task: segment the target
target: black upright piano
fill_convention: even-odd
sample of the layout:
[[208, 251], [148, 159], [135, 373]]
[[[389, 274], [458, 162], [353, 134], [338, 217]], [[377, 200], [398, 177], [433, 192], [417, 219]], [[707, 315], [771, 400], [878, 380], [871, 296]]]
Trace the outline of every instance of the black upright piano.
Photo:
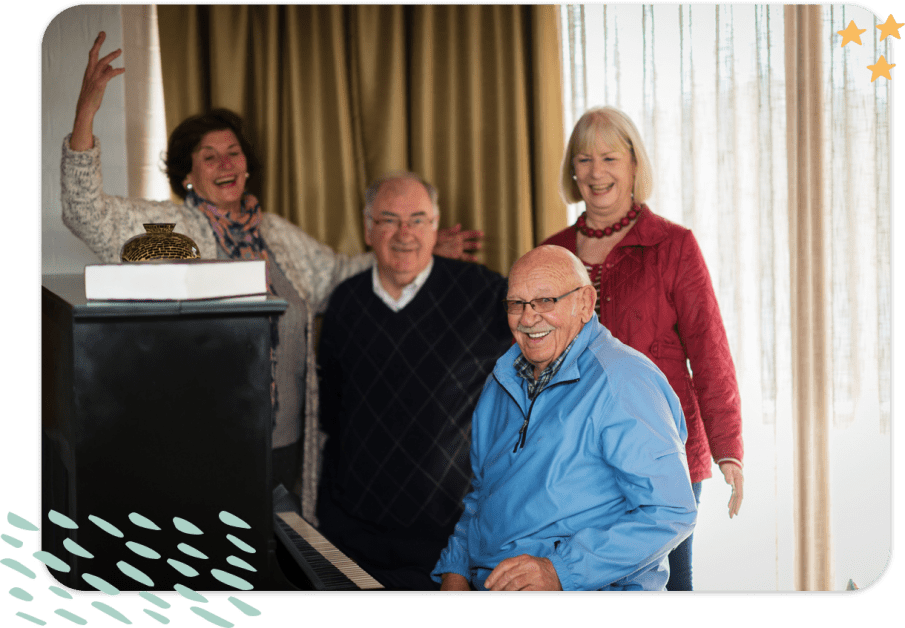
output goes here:
[[[42, 547], [69, 567], [51, 571], [62, 584], [78, 590], [94, 590], [105, 583], [119, 590], [283, 590], [331, 588], [332, 571], [354, 569], [320, 549], [326, 572], [311, 562], [296, 566], [294, 559], [318, 542], [298, 538], [300, 525], [295, 512], [275, 513], [271, 482], [272, 384], [271, 347], [273, 326], [288, 304], [271, 296], [259, 301], [88, 302], [82, 275], [44, 276], [42, 298]], [[335, 588], [380, 588], [378, 582], [364, 586], [344, 584]]]

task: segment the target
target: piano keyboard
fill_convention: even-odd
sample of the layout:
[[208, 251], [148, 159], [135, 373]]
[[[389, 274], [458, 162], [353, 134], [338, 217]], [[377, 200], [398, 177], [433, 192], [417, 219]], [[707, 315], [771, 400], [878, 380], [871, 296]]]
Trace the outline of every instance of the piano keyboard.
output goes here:
[[316, 590], [338, 591], [347, 590], [377, 590], [385, 588], [381, 584], [340, 551], [295, 512], [275, 512], [274, 517], [274, 531], [311, 581]]

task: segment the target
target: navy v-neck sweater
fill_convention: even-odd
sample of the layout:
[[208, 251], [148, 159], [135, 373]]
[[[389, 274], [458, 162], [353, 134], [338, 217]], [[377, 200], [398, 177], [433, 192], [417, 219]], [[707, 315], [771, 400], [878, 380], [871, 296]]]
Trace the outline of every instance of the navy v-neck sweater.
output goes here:
[[[399, 312], [392, 312], [373, 292], [370, 270], [350, 278], [334, 291], [325, 315], [318, 353], [322, 430], [328, 435], [319, 494], [318, 514], [323, 532], [366, 568], [374, 570], [410, 565], [429, 574], [461, 512], [461, 500], [470, 488], [470, 438], [471, 416], [486, 379], [498, 359], [511, 345], [512, 339], [503, 305], [507, 288], [505, 278], [476, 264], [436, 257], [429, 277], [412, 301]], [[388, 544], [398, 539], [398, 546], [388, 556], [364, 546], [369, 534], [379, 535]]]

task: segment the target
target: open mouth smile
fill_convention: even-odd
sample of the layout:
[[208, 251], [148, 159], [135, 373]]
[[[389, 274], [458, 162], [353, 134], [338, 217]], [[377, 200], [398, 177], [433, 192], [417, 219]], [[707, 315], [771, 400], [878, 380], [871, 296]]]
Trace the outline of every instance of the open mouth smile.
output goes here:
[[518, 331], [525, 334], [529, 339], [534, 340], [540, 340], [552, 333], [555, 330], [553, 329], [540, 330], [534, 331], [528, 328], [520, 327], [519, 326]]

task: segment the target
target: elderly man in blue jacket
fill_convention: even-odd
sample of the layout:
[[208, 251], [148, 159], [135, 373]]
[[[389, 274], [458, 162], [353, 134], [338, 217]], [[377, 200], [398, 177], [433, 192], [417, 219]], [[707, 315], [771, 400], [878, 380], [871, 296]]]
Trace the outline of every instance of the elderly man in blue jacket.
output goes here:
[[662, 373], [645, 356], [615, 339], [594, 315], [596, 292], [581, 261], [563, 247], [542, 246], [527, 253], [512, 266], [506, 303], [509, 325], [517, 343], [500, 359], [486, 382], [473, 417], [471, 455], [473, 474], [472, 490], [464, 500], [464, 511], [431, 576], [446, 590], [663, 590], [668, 577], [667, 553], [691, 534], [697, 514], [684, 448], [687, 433], [680, 403]]

